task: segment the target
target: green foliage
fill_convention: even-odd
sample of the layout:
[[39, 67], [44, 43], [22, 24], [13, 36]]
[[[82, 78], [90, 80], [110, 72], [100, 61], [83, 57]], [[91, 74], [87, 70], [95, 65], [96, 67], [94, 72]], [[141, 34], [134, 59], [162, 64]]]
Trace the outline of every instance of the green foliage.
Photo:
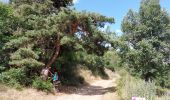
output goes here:
[[25, 74], [23, 69], [11, 69], [7, 71], [2, 73], [1, 75], [0, 73], [0, 82], [6, 85], [15, 87], [16, 88], [20, 88], [24, 85], [28, 84], [30, 80], [28, 78]]
[[169, 77], [170, 73], [170, 65], [169, 61], [170, 53], [170, 47], [169, 43], [170, 43], [169, 39], [170, 31], [169, 33], [170, 27], [169, 28], [170, 20], [166, 11], [162, 10], [158, 0], [145, 0], [141, 2], [141, 4], [139, 12], [134, 12], [131, 10], [128, 12], [122, 23], [122, 29], [124, 33], [122, 37], [123, 43], [120, 42], [119, 53], [122, 60], [126, 65], [131, 73], [132, 74], [139, 76], [144, 79], [147, 80], [155, 80], [157, 85], [161, 85], [163, 87], [168, 87], [170, 86], [169, 81], [170, 83]]
[[122, 70], [122, 71], [119, 72], [121, 76], [121, 77], [118, 82], [118, 88], [117, 86], [118, 92], [118, 93], [121, 97], [124, 100], [129, 100], [134, 96], [139, 97], [143, 97], [147, 99], [145, 100], [155, 100], [156, 94], [156, 87], [154, 82], [150, 81], [147, 82], [143, 80], [130, 76], [128, 72]]
[[11, 20], [13, 15], [12, 12], [12, 8], [10, 6], [3, 4], [0, 2], [0, 14], [1, 12], [0, 19], [0, 35], [4, 32], [6, 33], [11, 30], [9, 29], [10, 27], [9, 26], [11, 22], [9, 22], [13, 20]]
[[72, 5], [73, 0], [52, 0], [54, 3], [54, 7], [58, 8], [62, 7], [66, 7]]
[[[19, 2], [19, 7], [16, 8], [16, 11], [21, 10], [20, 6], [23, 7], [33, 7], [32, 9], [31, 11], [26, 13], [25, 10], [20, 12], [18, 12], [19, 18], [23, 16], [24, 16], [21, 20], [21, 22], [25, 22], [23, 23], [25, 24], [20, 26], [22, 30], [21, 30], [20, 34], [15, 36], [13, 40], [12, 38], [9, 42], [6, 43], [4, 49], [9, 49], [14, 50], [11, 56], [11, 60], [10, 64], [12, 65], [23, 66], [25, 62], [27, 64], [31, 64], [32, 62], [30, 63], [25, 61], [24, 59], [28, 60], [30, 57], [24, 54], [21, 54], [25, 52], [20, 52], [20, 49], [25, 48], [30, 48], [31, 45], [31, 47], [32, 53], [37, 51], [33, 48], [38, 48], [42, 50], [42, 52], [37, 56], [40, 56], [40, 59], [33, 58], [29, 61], [33, 61], [37, 64], [43, 66], [43, 64], [39, 62], [50, 59], [49, 55], [51, 57], [54, 51], [53, 47], [55, 48], [56, 41], [56, 37], [60, 36], [60, 45], [63, 46], [70, 46], [74, 43], [78, 42], [79, 41], [76, 36], [77, 35], [69, 35], [74, 33], [72, 33], [68, 30], [72, 23], [74, 24], [74, 22], [79, 22], [80, 26], [78, 27], [87, 29], [85, 30], [91, 34], [95, 34], [97, 33], [91, 30], [93, 27], [98, 28], [96, 27], [101, 27], [102, 23], [107, 22], [113, 22], [113, 19], [97, 14], [93, 13], [79, 12], [72, 10], [62, 8], [61, 11], [52, 13], [47, 13], [44, 15], [41, 13], [44, 12], [41, 8], [44, 4], [48, 5], [49, 4], [50, 6], [50, 2], [46, 1], [47, 2], [43, 1], [41, 5], [34, 2], [28, 0], [28, 2]], [[23, 60], [17, 62], [15, 56], [19, 57], [19, 54], [25, 56], [24, 58], [20, 56]], [[92, 45], [93, 44], [94, 46], [94, 42], [91, 41], [97, 37], [90, 35], [94, 38], [89, 39]], [[36, 15], [33, 10], [37, 11], [38, 10], [39, 11]], [[29, 4], [33, 4], [37, 5], [36, 8], [35, 7]], [[88, 42], [89, 41], [83, 40], [84, 43]], [[104, 41], [104, 38], [101, 38], [101, 41]], [[99, 43], [98, 48], [99, 46], [104, 48]], [[80, 24], [79, 20], [83, 21]], [[78, 32], [78, 29], [76, 29], [76, 32]], [[86, 36], [87, 39], [90, 36]], [[23, 5], [27, 5], [28, 6], [23, 6]], [[23, 12], [27, 14], [23, 14], [23, 13]], [[84, 44], [79, 44], [82, 45]], [[43, 58], [46, 57], [48, 58]]]
[[[84, 12], [79, 12], [75, 10], [68, 7], [68, 6], [72, 5], [73, 0], [10, 0], [10, 4], [0, 4], [0, 12], [3, 12], [0, 16], [0, 37], [2, 37], [2, 40], [0, 40], [0, 53], [3, 53], [0, 56], [0, 71], [3, 70], [2, 77], [2, 81], [6, 82], [12, 86], [16, 84], [23, 86], [33, 86], [41, 90], [50, 91], [51, 86], [49, 82], [44, 82], [38, 78], [35, 79], [35, 76], [39, 77], [41, 69], [45, 66], [47, 66], [54, 56], [55, 52], [58, 50], [58, 54], [55, 59], [49, 67], [53, 68], [57, 66], [57, 62], [62, 62], [62, 68], [57, 69], [62, 73], [60, 75], [62, 83], [66, 83], [76, 84], [77, 80], [82, 84], [83, 78], [76, 76], [76, 67], [73, 67], [79, 64], [87, 64], [90, 70], [91, 68], [94, 72], [99, 73], [97, 70], [103, 70], [104, 65], [105, 65], [103, 57], [104, 53], [108, 50], [108, 47], [105, 47], [105, 44], [110, 42], [111, 38], [107, 34], [107, 32], [103, 32], [98, 29], [104, 27], [105, 23], [114, 23], [114, 19], [96, 13]], [[11, 74], [15, 72], [20, 74]], [[10, 73], [8, 77], [6, 77], [8, 73]], [[18, 69], [12, 69], [16, 67]], [[11, 80], [9, 83], [7, 80]], [[22, 78], [24, 74], [24, 78]], [[69, 77], [72, 76], [72, 78]]]
[[1, 12], [0, 17], [0, 55], [1, 53], [0, 58], [0, 72], [4, 71], [6, 68], [6, 66], [8, 62], [7, 60], [9, 60], [9, 57], [7, 53], [6, 53], [7, 51], [2, 50], [3, 47], [6, 42], [8, 42], [9, 38], [10, 40], [11, 32], [13, 32], [13, 29], [14, 31], [16, 27], [14, 27], [15, 21], [16, 20], [14, 16], [13, 17], [13, 12], [12, 7], [8, 6], [10, 5], [2, 4], [0, 1], [0, 14]]
[[39, 67], [45, 65], [43, 63], [39, 62], [36, 60], [34, 60], [39, 58], [38, 55], [29, 48], [20, 48], [20, 49], [11, 55], [11, 59], [12, 61], [8, 63], [11, 65], [18, 67]]
[[62, 68], [64, 69], [60, 72], [60, 76], [59, 77], [62, 83], [62, 85], [74, 86], [78, 86], [83, 84], [84, 82], [84, 78], [80, 76], [78, 76], [76, 72], [77, 68], [75, 66], [69, 65], [71, 66], [65, 66], [68, 68]]
[[37, 89], [40, 90], [47, 92], [52, 92], [53, 86], [53, 84], [49, 81], [51, 80], [45, 81], [39, 78], [37, 78], [33, 81], [33, 85], [32, 86]]
[[120, 66], [119, 64], [121, 60], [120, 59], [119, 55], [114, 51], [112, 50], [113, 51], [109, 51], [104, 54], [104, 57], [105, 67], [110, 69], [113, 70], [118, 70]]

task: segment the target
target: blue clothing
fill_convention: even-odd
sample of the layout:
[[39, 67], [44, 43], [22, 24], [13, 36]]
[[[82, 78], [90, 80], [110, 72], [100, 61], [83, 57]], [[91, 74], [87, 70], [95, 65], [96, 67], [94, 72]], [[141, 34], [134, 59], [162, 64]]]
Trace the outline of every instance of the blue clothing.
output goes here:
[[55, 73], [53, 77], [53, 81], [57, 81], [58, 79], [58, 75]]

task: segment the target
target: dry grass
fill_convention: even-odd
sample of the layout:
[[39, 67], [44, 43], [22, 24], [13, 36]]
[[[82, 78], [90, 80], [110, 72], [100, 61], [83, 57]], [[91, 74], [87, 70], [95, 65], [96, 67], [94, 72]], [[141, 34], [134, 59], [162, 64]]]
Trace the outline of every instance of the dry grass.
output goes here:
[[129, 73], [123, 71], [121, 74], [122, 78], [120, 79], [118, 85], [119, 83], [118, 88], [119, 94], [122, 98], [124, 100], [132, 100], [130, 99], [134, 96], [139, 97], [143, 97], [147, 99], [145, 100], [155, 100], [156, 94], [156, 87], [154, 83], [155, 82], [145, 82], [144, 80], [138, 79], [135, 78], [129, 75]]
[[160, 97], [157, 97], [156, 100], [170, 100], [170, 97], [168, 96], [164, 96]]
[[1, 84], [0, 85], [0, 92], [4, 92], [7, 91], [8, 88], [5, 86]]
[[156, 100], [170, 100], [170, 93], [169, 95], [170, 91], [170, 90], [166, 90], [166, 92], [164, 93], [165, 94], [159, 97], [156, 97]]
[[155, 84], [153, 83], [155, 82], [147, 82], [143, 80], [139, 79], [137, 79], [131, 76], [127, 71], [123, 70], [122, 69], [119, 73], [121, 76], [121, 78], [118, 83], [118, 93], [120, 96], [122, 100], [131, 100], [131, 99], [133, 96], [144, 97], [147, 99], [145, 100], [170, 100], [170, 96], [167, 95], [169, 95], [168, 92], [166, 96], [166, 94], [161, 96], [162, 97], [158, 97], [156, 94], [156, 90], [157, 88]]
[[21, 91], [19, 91], [15, 89], [10, 88], [6, 88], [6, 90], [4, 91], [0, 91], [0, 100], [50, 100], [50, 99], [54, 100], [56, 97], [55, 95], [49, 94], [47, 96], [47, 93], [35, 90], [36, 89], [24, 89]]
[[77, 70], [78, 72], [77, 73], [84, 78], [85, 82], [89, 83], [93, 83], [95, 80], [99, 80], [102, 79], [98, 76], [94, 76], [91, 71], [86, 69], [81, 69], [81, 68]]
[[[77, 72], [78, 74], [79, 75], [83, 77], [85, 81], [85, 82], [90, 83], [92, 83], [96, 80], [101, 80], [103, 79], [99, 76], [94, 76], [91, 70], [79, 68], [77, 71], [79, 72]], [[117, 77], [119, 76], [114, 76], [118, 74], [115, 74], [110, 70], [106, 68], [104, 70], [107, 75], [108, 75], [109, 79], [111, 79]]]
[[[27, 89], [29, 90], [26, 90], [19, 92], [15, 90], [11, 90], [5, 93], [0, 95], [0, 100], [54, 100], [58, 97], [55, 95], [49, 94], [47, 95], [46, 93], [42, 93], [38, 92], [37, 91], [32, 89]], [[62, 94], [57, 94], [60, 95]]]
[[[56, 100], [59, 98], [57, 97], [62, 97], [62, 96], [64, 97], [66, 95], [71, 95], [69, 94], [63, 93], [63, 94], [61, 93], [56, 95], [50, 94], [48, 94], [44, 92], [38, 91], [34, 89], [24, 89], [21, 91], [19, 91], [15, 89], [3, 86], [3, 85], [1, 86], [0, 84], [0, 100]], [[99, 80], [100, 82], [101, 78], [99, 77], [95, 77], [92, 73], [91, 71], [83, 69], [81, 69], [80, 71], [79, 69], [79, 74], [84, 77], [85, 81], [89, 83], [90, 84], [97, 80]], [[117, 99], [116, 97], [115, 99], [116, 95], [115, 93], [107, 93], [102, 96], [102, 100], [119, 100]], [[114, 73], [106, 69], [106, 73], [110, 76], [113, 76], [110, 78], [113, 78], [118, 77], [112, 74]], [[101, 83], [98, 84], [101, 85]], [[69, 90], [71, 89], [69, 88], [68, 88]], [[101, 82], [104, 83], [106, 82]], [[65, 100], [64, 98], [63, 100]]]
[[[35, 90], [37, 89], [24, 89], [21, 91], [15, 90], [17, 89], [10, 88], [0, 84], [0, 100], [54, 100], [58, 97], [56, 96], [58, 95], [62, 95], [64, 94], [59, 94], [55, 95], [51, 94], [47, 94], [47, 93], [40, 91]], [[101, 78], [99, 77], [95, 77], [90, 70], [80, 69], [78, 73], [83, 77], [84, 77], [85, 81], [89, 83], [91, 83], [95, 81], [95, 80], [99, 80]]]

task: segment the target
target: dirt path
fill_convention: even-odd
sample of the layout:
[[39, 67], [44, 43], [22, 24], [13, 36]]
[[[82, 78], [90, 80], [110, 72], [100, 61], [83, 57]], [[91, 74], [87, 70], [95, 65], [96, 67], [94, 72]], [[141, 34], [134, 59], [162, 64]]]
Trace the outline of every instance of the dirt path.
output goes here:
[[116, 82], [117, 76], [112, 79], [110, 80], [98, 80], [88, 86], [84, 86], [84, 87], [78, 89], [75, 93], [71, 94], [67, 94], [67, 95], [60, 96], [57, 98], [55, 99], [58, 100], [118, 100], [118, 97], [115, 92], [116, 91], [115, 87], [116, 89]]
[[3, 90], [5, 91], [0, 91], [0, 100], [119, 100], [118, 97], [115, 92], [116, 92], [116, 88], [115, 90], [116, 84], [116, 80], [117, 80], [119, 76], [115, 74], [113, 76], [112, 74], [112, 79], [108, 80], [94, 80], [90, 85], [78, 88], [75, 89], [77, 90], [70, 93], [60, 93], [56, 95], [48, 94], [48, 95], [43, 92], [35, 90], [36, 89], [25, 89], [22, 91], [17, 91], [13, 89]]

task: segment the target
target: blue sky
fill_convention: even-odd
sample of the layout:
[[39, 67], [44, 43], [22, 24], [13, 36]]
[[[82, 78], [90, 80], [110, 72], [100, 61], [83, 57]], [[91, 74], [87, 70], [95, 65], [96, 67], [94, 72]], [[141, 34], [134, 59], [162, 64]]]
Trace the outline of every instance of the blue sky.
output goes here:
[[[139, 10], [141, 0], [74, 0], [76, 1], [75, 5], [74, 5], [76, 9], [82, 11], [80, 10], [92, 11], [90, 12], [95, 12], [105, 15], [105, 16], [114, 17], [115, 21], [115, 24], [111, 25], [111, 28], [112, 30], [118, 32], [116, 33], [120, 33], [121, 25], [121, 21], [122, 21], [124, 16], [125, 16], [129, 9], [134, 9], [132, 10], [138, 11], [138, 8]], [[170, 12], [170, 0], [160, 0], [160, 3], [163, 8], [165, 8], [168, 12], [169, 14]]]
[[1, 1], [5, 2], [6, 3], [10, 0], [0, 0]]
[[[105, 16], [114, 17], [115, 21], [115, 24], [111, 25], [111, 28], [112, 30], [118, 32], [116, 33], [120, 33], [121, 26], [121, 22], [124, 16], [125, 16], [129, 9], [134, 9], [132, 10], [138, 11], [140, 5], [140, 1], [142, 0], [74, 0], [75, 5], [74, 6], [77, 10], [81, 11], [82, 10], [90, 11], [91, 12], [95, 12], [105, 15]], [[170, 12], [170, 0], [160, 0], [161, 6], [167, 10], [169, 14]], [[0, 1], [7, 2], [9, 1], [7, 0], [0, 0]]]

